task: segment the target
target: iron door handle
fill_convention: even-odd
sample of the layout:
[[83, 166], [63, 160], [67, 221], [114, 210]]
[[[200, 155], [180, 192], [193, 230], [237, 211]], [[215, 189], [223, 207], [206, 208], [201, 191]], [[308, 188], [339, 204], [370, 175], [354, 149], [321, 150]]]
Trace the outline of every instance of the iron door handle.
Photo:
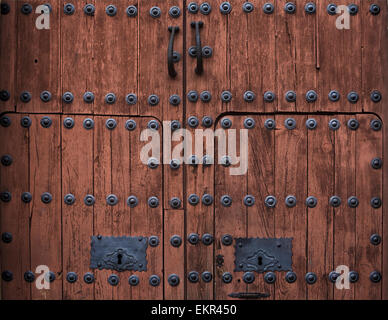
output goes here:
[[244, 292], [240, 292], [238, 293], [232, 293], [228, 295], [229, 297], [241, 299], [252, 299], [267, 298], [271, 295], [267, 293], [256, 293]]
[[179, 32], [179, 27], [177, 26], [169, 26], [168, 29], [170, 33], [171, 33], [169, 42], [167, 55], [168, 65], [168, 71], [169, 75], [171, 78], [175, 78], [177, 74], [174, 67], [174, 52], [173, 47], [175, 34]]
[[195, 73], [199, 75], [201, 75], [203, 72], [203, 67], [202, 50], [200, 34], [200, 28], [204, 27], [203, 26], [203, 22], [201, 21], [197, 21], [199, 22], [191, 22], [191, 27], [196, 29], [195, 30], [196, 48], [197, 66], [195, 70]]

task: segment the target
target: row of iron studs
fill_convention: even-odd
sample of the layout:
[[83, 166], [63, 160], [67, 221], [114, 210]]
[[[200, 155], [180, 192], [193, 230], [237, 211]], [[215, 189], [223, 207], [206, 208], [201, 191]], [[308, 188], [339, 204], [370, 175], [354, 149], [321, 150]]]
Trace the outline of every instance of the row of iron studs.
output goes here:
[[[201, 277], [203, 282], [209, 283], [213, 280], [213, 276], [211, 272], [205, 270], [201, 275], [196, 271], [189, 271], [187, 278], [192, 283], [198, 283]], [[269, 284], [275, 284], [277, 277], [274, 272], [268, 272], [264, 274], [264, 281]], [[312, 285], [316, 283], [318, 279], [316, 274], [312, 272], [308, 272], [305, 276], [305, 280], [307, 284]], [[252, 272], [244, 272], [242, 279], [247, 284], [252, 284], [255, 280], [255, 274]], [[377, 271], [370, 272], [369, 278], [371, 282], [376, 283], [380, 282], [382, 278], [381, 273]], [[179, 276], [175, 274], [170, 274], [168, 277], [168, 283], [172, 286], [178, 286], [180, 282]], [[161, 281], [160, 277], [156, 275], [151, 275], [149, 278], [149, 284], [154, 287], [160, 286]], [[297, 281], [297, 276], [295, 272], [289, 271], [285, 276], [285, 280], [290, 284]], [[113, 274], [108, 277], [107, 281], [111, 285], [116, 287], [120, 281], [119, 275]], [[232, 272], [224, 272], [222, 275], [222, 281], [226, 284], [232, 283], [233, 278]], [[74, 272], [68, 272], [65, 279], [70, 283], [75, 283], [78, 279], [78, 275]], [[129, 286], [137, 286], [140, 282], [138, 275], [131, 275], [128, 279]], [[355, 271], [351, 271], [349, 274], [349, 283], [357, 283], [359, 279], [359, 274]], [[93, 273], [87, 272], [83, 277], [85, 283], [90, 284], [94, 282], [95, 278]], [[7, 270], [2, 272], [2, 279], [8, 282], [13, 280], [13, 273]], [[35, 279], [34, 272], [28, 271], [24, 275], [25, 282], [33, 283]], [[340, 275], [334, 271], [328, 275], [328, 279], [330, 282], [335, 283]], [[49, 282], [54, 282], [56, 278], [54, 272], [49, 272], [47, 277]]]
[[[210, 14], [212, 10], [211, 6], [208, 2], [204, 2], [199, 6], [195, 1], [188, 4], [187, 10], [192, 14], [196, 14], [199, 12], [204, 15]], [[219, 8], [220, 14], [227, 15], [232, 11], [232, 5], [228, 2], [222, 2]], [[307, 2], [304, 8], [306, 14], [315, 14], [317, 9], [316, 4], [312, 2]], [[284, 11], [289, 14], [293, 14], [296, 12], [297, 8], [296, 4], [292, 2], [287, 2], [284, 7]], [[94, 4], [86, 4], [83, 9], [83, 10], [86, 15], [93, 16], [96, 10]], [[178, 18], [181, 14], [180, 8], [176, 6], [172, 6], [169, 10], [169, 15], [173, 18]], [[266, 14], [270, 14], [274, 13], [275, 9], [274, 5], [271, 3], [265, 3], [262, 8], [263, 12]], [[126, 13], [128, 17], [136, 17], [138, 13], [137, 7], [133, 5], [126, 8]], [[150, 9], [149, 13], [152, 18], [158, 18], [161, 16], [162, 12], [160, 8], [155, 6]], [[75, 11], [75, 6], [71, 3], [66, 3], [63, 10], [66, 15], [72, 15]], [[108, 5], [105, 9], [106, 14], [112, 17], [117, 14], [117, 8], [113, 5]], [[252, 12], [255, 7], [251, 2], [245, 2], [242, 7], [243, 12], [248, 13]], [[26, 15], [31, 14], [33, 10], [32, 6], [26, 2], [21, 8], [21, 12]], [[378, 15], [382, 9], [376, 4], [371, 4], [368, 11], [373, 15]], [[355, 4], [351, 4], [347, 6], [350, 15], [356, 15], [359, 11], [359, 7]], [[327, 13], [331, 15], [335, 15], [337, 11], [337, 5], [333, 4], [329, 4], [327, 7]], [[6, 3], [1, 3], [1, 14], [7, 14], [10, 12], [10, 6]], [[50, 11], [52, 11], [51, 4], [46, 4]]]
[[[294, 130], [297, 126], [297, 121], [293, 118], [287, 118], [284, 122], [285, 128], [289, 130]], [[328, 125], [329, 129], [335, 131], [341, 129], [341, 122], [337, 119], [334, 118], [329, 121]], [[375, 131], [380, 131], [382, 128], [382, 121], [378, 119], [373, 119], [370, 123], [370, 128]], [[269, 118], [264, 121], [264, 127], [269, 130], [273, 130], [276, 129], [276, 123], [275, 119]], [[200, 122], [198, 118], [194, 116], [190, 116], [187, 121], [188, 126], [192, 128], [196, 128], [199, 126]], [[83, 119], [83, 126], [86, 130], [90, 130], [94, 128], [95, 124], [94, 120], [90, 118]], [[347, 123], [347, 127], [352, 130], [358, 130], [360, 126], [358, 119], [350, 119]], [[45, 116], [41, 118], [40, 123], [43, 128], [50, 128], [52, 125], [52, 118]], [[64, 128], [71, 129], [76, 125], [74, 119], [70, 117], [66, 117], [63, 121]], [[314, 130], [318, 127], [318, 122], [313, 118], [309, 118], [305, 124], [307, 129]], [[133, 119], [128, 119], [125, 123], [125, 128], [130, 131], [137, 129], [137, 122]], [[256, 127], [256, 123], [254, 119], [249, 117], [244, 120], [244, 127], [247, 129], [252, 129]], [[106, 128], [113, 131], [117, 126], [117, 120], [110, 118], [105, 121]], [[23, 116], [20, 122], [21, 126], [28, 129], [32, 124], [31, 118], [27, 116]], [[232, 120], [226, 117], [221, 120], [221, 125], [223, 129], [230, 129], [232, 126]], [[210, 128], [213, 124], [213, 119], [208, 116], [202, 117], [202, 125], [207, 128]], [[12, 120], [7, 116], [3, 116], [0, 120], [0, 126], [7, 127], [11, 126]], [[147, 125], [147, 129], [158, 130], [160, 126], [158, 121], [154, 120], [150, 120]], [[177, 120], [170, 121], [170, 126], [172, 131], [178, 130], [182, 127], [181, 123]], [[195, 156], [192, 156], [195, 161], [191, 164], [198, 164], [197, 160], [195, 160]], [[229, 166], [228, 161], [223, 164]]]
[[[212, 96], [211, 92], [205, 90], [199, 94], [196, 90], [192, 90], [188, 92], [187, 97], [188, 101], [194, 103], [200, 99], [203, 103], [208, 103], [212, 100]], [[310, 103], [316, 102], [318, 98], [318, 94], [313, 90], [309, 90], [305, 96], [306, 101]], [[147, 103], [151, 106], [156, 106], [159, 104], [160, 100], [159, 96], [155, 94], [148, 95]], [[276, 97], [275, 93], [271, 91], [266, 91], [263, 96], [264, 102], [270, 103], [275, 101]], [[113, 93], [107, 93], [104, 98], [105, 103], [111, 105], [117, 102], [117, 96]], [[244, 100], [249, 103], [256, 101], [256, 94], [251, 91], [246, 91], [243, 95]], [[342, 95], [336, 90], [331, 90], [328, 96], [329, 100], [333, 102], [338, 102]], [[126, 95], [125, 100], [128, 105], [135, 105], [138, 99], [135, 93], [130, 93]], [[371, 91], [370, 98], [372, 102], [377, 103], [381, 101], [382, 97], [381, 93], [377, 90]], [[297, 102], [297, 94], [293, 91], [287, 91], [284, 98], [287, 102]], [[230, 91], [223, 91], [220, 96], [221, 101], [224, 103], [229, 103], [232, 99], [232, 95]], [[73, 103], [74, 99], [74, 95], [70, 92], [65, 92], [62, 96], [62, 101], [67, 104]], [[93, 103], [95, 99], [94, 93], [89, 91], [84, 93], [83, 100], [86, 103]], [[359, 101], [359, 94], [353, 91], [347, 94], [348, 101], [354, 104]], [[170, 104], [177, 107], [181, 102], [181, 96], [174, 94], [169, 97]], [[24, 103], [30, 102], [32, 97], [31, 93], [27, 91], [23, 91], [20, 96], [20, 100]], [[49, 102], [52, 98], [51, 92], [47, 91], [43, 91], [40, 95], [41, 102]], [[6, 90], [2, 90], [0, 93], [0, 100], [5, 101], [10, 100], [10, 93]]]

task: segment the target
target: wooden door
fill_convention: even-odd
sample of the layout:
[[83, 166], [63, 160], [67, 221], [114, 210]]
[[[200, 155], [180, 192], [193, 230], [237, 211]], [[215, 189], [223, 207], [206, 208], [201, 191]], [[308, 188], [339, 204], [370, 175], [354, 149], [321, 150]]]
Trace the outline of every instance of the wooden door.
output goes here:
[[[385, 166], [388, 109], [386, 105], [388, 59], [387, 2], [383, 0], [306, 1], [222, 0], [193, 1], [163, 0], [50, 0], [43, 5], [37, 0], [1, 0], [0, 31], [0, 158], [1, 299], [388, 299], [387, 255], [382, 248], [388, 240], [384, 191], [388, 182]], [[183, 141], [188, 142], [185, 154], [174, 154], [173, 150], [182, 146]], [[338, 272], [351, 281], [346, 289], [336, 288], [348, 282], [336, 278]], [[233, 164], [247, 153], [247, 162]], [[199, 37], [202, 55], [197, 54]], [[168, 63], [169, 47], [173, 59]], [[42, 288], [48, 281], [50, 289]]]

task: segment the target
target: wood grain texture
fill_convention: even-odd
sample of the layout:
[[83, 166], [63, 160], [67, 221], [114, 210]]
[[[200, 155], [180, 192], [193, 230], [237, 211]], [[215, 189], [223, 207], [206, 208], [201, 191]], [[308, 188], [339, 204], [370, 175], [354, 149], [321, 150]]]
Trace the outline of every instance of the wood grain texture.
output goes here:
[[[50, 16], [50, 29], [37, 29], [35, 24], [39, 14], [35, 14], [35, 10], [38, 5], [42, 5], [41, 1], [35, 0], [27, 2], [33, 6], [33, 12], [27, 15], [21, 13], [21, 6], [26, 2], [22, 1], [17, 1], [17, 24], [18, 28], [17, 45], [17, 64], [16, 71], [18, 75], [16, 87], [17, 111], [22, 112], [61, 112], [60, 75], [60, 10], [64, 10], [60, 5], [60, 1], [47, 1], [50, 5], [52, 9]], [[51, 93], [52, 97], [50, 101], [45, 103], [41, 101], [40, 96], [41, 92], [47, 90]], [[31, 100], [27, 103], [21, 102], [20, 96], [23, 91], [28, 91], [31, 95]]]
[[11, 120], [11, 126], [7, 127], [0, 126], [0, 135], [3, 141], [9, 142], [0, 144], [0, 156], [8, 155], [12, 157], [12, 164], [8, 166], [1, 165], [0, 170], [0, 192], [10, 192], [12, 197], [10, 202], [0, 202], [1, 234], [8, 233], [12, 234], [12, 241], [9, 243], [1, 242], [1, 271], [7, 270], [13, 272], [13, 281], [7, 282], [2, 280], [1, 298], [9, 300], [25, 300], [31, 298], [30, 284], [24, 281], [24, 273], [30, 269], [30, 256], [29, 229], [30, 205], [21, 201], [21, 194], [29, 189], [29, 169], [28, 165], [29, 149], [29, 130], [20, 128], [19, 126], [21, 115], [9, 114], [7, 115]]
[[15, 111], [15, 86], [16, 74], [15, 69], [16, 65], [17, 43], [17, 11], [16, 0], [7, 1], [10, 10], [8, 14], [0, 14], [0, 68], [2, 71], [0, 77], [0, 91], [6, 90], [10, 96], [8, 100], [5, 101], [0, 98], [0, 112], [11, 111]]
[[[46, 266], [54, 273], [56, 278], [54, 282], [50, 283], [50, 290], [39, 289], [32, 285], [32, 299], [42, 300], [43, 299], [53, 300], [62, 299], [62, 283], [63, 279], [62, 258], [62, 248], [61, 207], [62, 203], [61, 190], [61, 127], [60, 116], [56, 115], [50, 115], [53, 124], [48, 128], [43, 128], [40, 122], [43, 116], [39, 115], [30, 115], [32, 124], [29, 130], [30, 134], [30, 154], [29, 158], [30, 172], [30, 188], [32, 196], [30, 219], [31, 268], [34, 272], [38, 266]], [[46, 204], [42, 202], [41, 197], [46, 191], [52, 195], [52, 201]]]
[[[83, 277], [86, 272], [94, 272], [89, 269], [90, 257], [90, 238], [93, 234], [93, 206], [89, 206], [85, 205], [84, 200], [85, 196], [93, 193], [93, 182], [94, 178], [93, 171], [93, 130], [86, 130], [83, 125], [84, 116], [76, 116], [72, 117], [75, 123], [73, 128], [69, 129], [63, 126], [63, 121], [69, 116], [65, 115], [61, 117], [62, 155], [62, 193], [61, 200], [63, 201], [62, 210], [62, 226], [63, 234], [62, 238], [63, 250], [63, 273], [64, 277], [63, 286], [63, 299], [94, 299], [94, 284], [88, 284], [84, 282]], [[75, 272], [79, 279], [74, 283], [69, 283], [66, 279], [68, 272]], [[75, 198], [74, 204], [69, 205], [64, 202], [64, 197], [71, 193]]]

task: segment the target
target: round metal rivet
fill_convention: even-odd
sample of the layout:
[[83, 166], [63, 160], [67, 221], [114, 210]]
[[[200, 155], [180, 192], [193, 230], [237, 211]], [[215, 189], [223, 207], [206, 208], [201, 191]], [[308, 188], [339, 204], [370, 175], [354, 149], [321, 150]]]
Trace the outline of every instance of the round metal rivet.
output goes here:
[[272, 14], [274, 11], [274, 5], [271, 3], [265, 3], [263, 7], [263, 10], [265, 14]]
[[228, 195], [223, 195], [221, 198], [221, 204], [225, 207], [230, 207], [232, 204], [232, 198]]
[[379, 158], [374, 158], [373, 160], [372, 158], [371, 164], [372, 168], [377, 170], [382, 168], [383, 163], [381, 159]]
[[329, 201], [331, 206], [334, 207], [339, 207], [341, 204], [341, 199], [337, 196], [333, 196], [329, 199], [331, 200]]
[[130, 131], [132, 131], [136, 129], [137, 125], [135, 120], [131, 119], [127, 120], [125, 124], [125, 128]]
[[253, 102], [254, 101], [256, 97], [254, 93], [251, 91], [246, 91], [244, 94], [244, 100], [249, 103]]
[[62, 97], [63, 102], [67, 104], [69, 104], [73, 102], [74, 98], [73, 94], [70, 92], [65, 92]]
[[244, 202], [245, 206], [252, 207], [255, 203], [255, 197], [251, 195], [248, 195], [244, 197]]
[[370, 96], [372, 101], [376, 103], [380, 102], [382, 98], [382, 96], [380, 92], [378, 91], [373, 91]]
[[243, 277], [243, 281], [248, 284], [250, 284], [254, 282], [255, 278], [255, 276], [253, 272], [248, 272], [244, 273]]
[[272, 196], [267, 196], [265, 200], [265, 205], [269, 208], [274, 208], [276, 206], [277, 202], [277, 201], [276, 197]]
[[264, 124], [265, 128], [269, 130], [272, 130], [276, 128], [276, 123], [274, 119], [267, 119]]
[[305, 279], [307, 283], [307, 284], [311, 285], [316, 283], [317, 279], [317, 277], [315, 273], [311, 272], [310, 272], [306, 274]]
[[180, 161], [177, 159], [172, 159], [170, 162], [170, 168], [174, 170], [175, 170], [179, 169], [180, 165]]
[[201, 276], [202, 280], [207, 283], [211, 282], [213, 278], [212, 274], [210, 274], [212, 273], [208, 271], [204, 271]]
[[222, 157], [220, 162], [222, 166], [227, 167], [228, 167], [232, 164], [231, 162], [231, 158], [228, 156], [224, 156]]
[[158, 96], [154, 94], [153, 94], [149, 96], [148, 99], [148, 104], [151, 106], [155, 106], [159, 104], [159, 100], [160, 101]]
[[306, 201], [306, 206], [310, 208], [315, 208], [317, 206], [317, 202], [318, 202], [317, 198], [313, 196], [311, 196], [307, 198]]
[[314, 119], [308, 119], [306, 122], [306, 126], [309, 130], [313, 130], [317, 128], [317, 121]]
[[106, 128], [109, 128], [107, 129], [112, 130], [116, 128], [117, 124], [116, 120], [114, 119], [107, 119], [106, 122]]
[[222, 275], [222, 281], [227, 284], [231, 283], [233, 279], [233, 278], [232, 274], [228, 272], [224, 272]]
[[207, 234], [207, 233], [203, 235], [202, 238], [202, 243], [207, 246], [211, 245], [213, 242], [213, 236], [211, 234]]
[[94, 101], [95, 97], [93, 93], [88, 91], [89, 92], [85, 92], [83, 96], [83, 99], [85, 103], [92, 103]]
[[189, 234], [188, 238], [188, 242], [193, 245], [195, 245], [199, 243], [199, 235], [195, 233], [190, 233], [192, 234]]
[[293, 283], [297, 280], [297, 276], [294, 272], [290, 271], [286, 274], [285, 278], [288, 283]]
[[220, 12], [224, 15], [226, 15], [230, 13], [232, 9], [232, 7], [230, 3], [228, 2], [223, 2], [222, 4], [221, 2], [220, 8]]
[[159, 125], [158, 121], [154, 120], [150, 120], [147, 125], [148, 129], [154, 130], [158, 130], [159, 129]]
[[181, 205], [181, 200], [179, 198], [175, 197], [173, 197], [169, 202], [171, 207], [174, 209], [178, 209]]
[[105, 10], [107, 15], [110, 16], [115, 16], [117, 12], [117, 8], [113, 5], [109, 5], [105, 8], [107, 9]]
[[246, 2], [242, 5], [244, 6], [242, 7], [244, 12], [247, 13], [249, 13], [253, 11], [254, 9], [254, 5], [250, 2]]
[[349, 129], [352, 130], [357, 130], [359, 127], [359, 121], [356, 119], [350, 119], [347, 124]]
[[68, 274], [67, 272], [66, 279], [69, 283], [75, 283], [77, 281], [78, 277], [76, 273], [74, 272], [69, 272]]
[[287, 207], [292, 208], [296, 206], [297, 202], [296, 197], [291, 195], [289, 196], [287, 196], [285, 202]]
[[181, 237], [177, 235], [173, 235], [170, 239], [170, 244], [174, 247], [180, 247], [182, 243], [182, 241]]
[[20, 100], [24, 103], [28, 103], [31, 99], [32, 97], [30, 92], [26, 91], [22, 92], [20, 96]]
[[336, 283], [337, 280], [340, 275], [340, 274], [334, 271], [332, 271], [331, 273], [330, 271], [329, 277], [329, 281], [333, 283]]
[[84, 201], [85, 205], [90, 206], [94, 205], [95, 201], [95, 199], [93, 195], [86, 195], [84, 199]]
[[43, 102], [49, 102], [51, 100], [52, 96], [50, 92], [48, 91], [43, 91], [42, 93], [41, 91], [40, 98]]
[[206, 116], [202, 118], [202, 125], [206, 128], [210, 128], [213, 124], [213, 119], [211, 117], [207, 116]]
[[370, 275], [369, 277], [372, 282], [374, 283], [378, 283], [380, 282], [382, 278], [381, 273], [377, 272], [378, 271], [373, 271]]
[[93, 16], [95, 12], [95, 8], [93, 4], [88, 4], [84, 6], [84, 12], [86, 15]]
[[2, 272], [2, 280], [7, 281], [5, 282], [9, 282], [13, 280], [13, 273], [10, 271], [6, 270]]
[[295, 102], [296, 100], [296, 93], [293, 91], [289, 91], [285, 94], [285, 98], [287, 102]]
[[125, 99], [127, 104], [130, 105], [135, 105], [137, 102], [137, 98], [136, 94], [132, 93], [128, 93], [130, 94], [127, 94]]
[[113, 274], [109, 276], [108, 279], [108, 283], [113, 286], [117, 286], [119, 282], [119, 277], [117, 275]]
[[189, 100], [191, 102], [197, 102], [198, 98], [198, 93], [196, 91], [192, 90], [187, 94], [188, 101]]
[[264, 101], [267, 102], [272, 102], [274, 101], [276, 97], [275, 93], [274, 93], [270, 91], [266, 92], [264, 94]]
[[354, 92], [350, 92], [348, 95], [348, 100], [349, 102], [354, 104], [358, 102], [359, 98], [359, 97], [358, 93]]
[[382, 201], [379, 197], [375, 197], [371, 199], [371, 206], [376, 209], [379, 209], [382, 205]]
[[328, 14], [333, 15], [335, 15], [337, 11], [337, 5], [333, 4], [329, 4], [327, 8], [327, 10]]
[[175, 274], [172, 274], [168, 276], [168, 283], [172, 286], [174, 287], [179, 285], [180, 281], [179, 276]]
[[173, 120], [172, 122], [171, 120], [170, 127], [172, 131], [175, 131], [181, 128], [181, 125], [179, 121], [177, 120]]
[[190, 116], [187, 121], [187, 123], [191, 128], [195, 128], [198, 127], [199, 123], [199, 122], [198, 118], [194, 116]]
[[382, 128], [382, 123], [379, 119], [375, 119], [371, 121], [370, 126], [372, 130], [376, 131], [380, 131]]
[[157, 208], [159, 205], [159, 199], [157, 197], [153, 196], [148, 199], [148, 204], [150, 208]]
[[24, 280], [29, 283], [30, 283], [34, 282], [35, 278], [35, 276], [33, 272], [31, 271], [26, 271], [24, 274]]
[[156, 236], [150, 236], [148, 241], [150, 246], [152, 247], [156, 247], [158, 246], [160, 242], [158, 237]]
[[335, 131], [339, 129], [341, 125], [339, 121], [337, 119], [334, 119], [330, 120], [329, 124], [329, 128], [334, 131]]
[[380, 7], [378, 5], [374, 4], [371, 5], [369, 10], [372, 15], [378, 15], [380, 12]]
[[13, 160], [12, 156], [8, 155], [3, 155], [1, 158], [1, 164], [4, 166], [10, 166], [12, 164]]
[[151, 8], [150, 11], [150, 16], [154, 18], [159, 18], [161, 15], [161, 9], [159, 7], [155, 6]]
[[137, 286], [139, 283], [139, 277], [135, 275], [131, 275], [128, 279], [128, 283], [132, 286]]
[[69, 205], [73, 205], [75, 201], [75, 196], [72, 194], [67, 194], [66, 196], [65, 194], [64, 200], [65, 204]]
[[197, 166], [199, 164], [199, 160], [197, 156], [195, 155], [191, 155], [188, 159], [188, 164], [192, 166]]
[[204, 58], [208, 58], [212, 57], [213, 53], [213, 49], [209, 46], [204, 46], [202, 49], [202, 57]]
[[352, 283], [356, 283], [359, 279], [359, 274], [357, 272], [353, 271], [352, 271], [350, 272], [349, 273], [349, 281]]
[[114, 104], [116, 101], [116, 97], [114, 93], [108, 93], [107, 95], [106, 93], [105, 99], [105, 103], [110, 104]]
[[213, 158], [209, 155], [205, 155], [204, 157], [203, 155], [202, 162], [203, 166], [207, 167], [213, 164], [214, 163]]
[[331, 92], [330, 90], [329, 96], [329, 100], [333, 102], [336, 102], [340, 100], [340, 93], [338, 91], [334, 90], [332, 90]]
[[306, 93], [306, 101], [310, 103], [314, 102], [318, 99], [318, 95], [317, 94], [314, 90], [311, 90]]
[[296, 10], [296, 5], [294, 3], [290, 2], [286, 3], [286, 4], [284, 8], [285, 12], [289, 14], [294, 14]]
[[193, 2], [191, 2], [190, 4], [189, 2], [188, 8], [187, 6], [189, 12], [193, 14], [194, 14], [198, 13], [199, 7], [197, 3]]
[[52, 125], [52, 121], [50, 117], [44, 116], [46, 117], [43, 117], [40, 121], [41, 126], [44, 128], [48, 128]]
[[276, 279], [276, 274], [273, 272], [269, 272], [265, 274], [264, 279], [266, 283], [271, 284], [275, 283]]
[[30, 203], [32, 200], [32, 195], [28, 192], [24, 192], [23, 194], [22, 192], [21, 199], [24, 203]]
[[255, 127], [255, 120], [251, 118], [246, 118], [244, 121], [244, 127], [247, 129], [251, 129]]
[[177, 18], [179, 17], [181, 13], [180, 8], [176, 6], [172, 6], [169, 10], [169, 15], [173, 18]]
[[212, 205], [213, 201], [213, 197], [209, 194], [204, 194], [202, 198], [202, 202], [205, 206], [209, 206]]
[[205, 102], [206, 103], [211, 101], [211, 97], [212, 97], [210, 92], [208, 91], [203, 91], [202, 93], [201, 91], [200, 97], [201, 101]]
[[50, 193], [46, 192], [42, 194], [41, 197], [41, 201], [46, 204], [50, 203], [52, 200], [52, 195]]
[[45, 274], [45, 280], [51, 283], [55, 281], [56, 277], [55, 273], [51, 271], [49, 271], [49, 272]]
[[348, 6], [348, 11], [350, 15], [355, 15], [357, 14], [359, 9], [357, 5], [355, 4], [351, 4], [349, 5]]
[[171, 96], [170, 96], [169, 100], [170, 104], [174, 106], [178, 106], [181, 102], [181, 98], [177, 95], [175, 94]]
[[381, 244], [382, 239], [380, 235], [376, 234], [373, 234], [370, 238], [371, 245], [372, 244], [376, 246], [380, 244]]
[[232, 100], [232, 96], [231, 92], [227, 91], [223, 91], [221, 94], [221, 98], [222, 102], [227, 103], [228, 103]]
[[75, 123], [73, 119], [69, 117], [67, 118], [65, 118], [63, 122], [65, 128], [69, 129], [73, 128]]
[[359, 204], [359, 199], [358, 201], [357, 197], [353, 196], [348, 199], [348, 204], [350, 208], [357, 208]]
[[211, 10], [211, 7], [209, 3], [205, 2], [200, 5], [200, 10], [201, 14], [206, 15], [210, 14]]
[[5, 232], [3, 233], [2, 234], [2, 240], [3, 242], [9, 244], [7, 243], [11, 243], [13, 238], [11, 233]]
[[232, 121], [228, 118], [224, 118], [223, 120], [222, 118], [221, 124], [222, 128], [227, 129], [229, 129], [232, 125]]
[[315, 3], [310, 2], [306, 4], [305, 7], [305, 12], [308, 14], [312, 14], [316, 12], [316, 7]]
[[188, 200], [189, 204], [193, 206], [197, 205], [198, 204], [200, 200], [199, 196], [195, 194], [191, 194], [190, 196], [189, 194]]
[[0, 195], [0, 200], [3, 202], [7, 203], [11, 201], [12, 200], [12, 196], [10, 192], [6, 191], [5, 192], [1, 192]]
[[232, 245], [233, 241], [233, 237], [231, 235], [227, 234], [225, 234], [224, 236], [223, 234], [221, 241], [223, 245], [228, 246]]
[[83, 127], [88, 130], [89, 130], [93, 128], [94, 128], [94, 120], [89, 118], [85, 118], [87, 119], [84, 119], [83, 123]]
[[10, 98], [10, 93], [6, 90], [1, 90], [0, 93], [0, 100], [3, 101], [8, 101]]
[[126, 12], [128, 17], [136, 17], [138, 13], [138, 11], [136, 7], [132, 5], [128, 7], [127, 6]]
[[117, 204], [118, 203], [118, 199], [116, 195], [112, 194], [111, 194], [107, 196], [106, 199], [106, 203], [111, 206], [113, 206]]
[[132, 208], [135, 208], [138, 204], [138, 198], [136, 196], [132, 195], [128, 197], [127, 200], [127, 205]]
[[20, 122], [22, 127], [27, 128], [29, 128], [31, 126], [32, 122], [31, 118], [27, 117], [29, 116], [24, 116], [23, 119], [22, 117]]
[[89, 273], [85, 273], [83, 278], [85, 283], [90, 284], [94, 282], [94, 276], [93, 274], [88, 272]]
[[24, 3], [21, 8], [21, 12], [26, 15], [30, 14], [31, 13], [33, 9], [31, 5], [27, 3]]
[[159, 161], [155, 158], [149, 158], [147, 165], [150, 169], [154, 169], [158, 168], [159, 164]]
[[1, 15], [7, 15], [10, 11], [10, 7], [8, 3], [3, 3], [2, 1], [1, 6]]
[[197, 283], [199, 280], [199, 273], [195, 271], [192, 271], [188, 273], [188, 280], [192, 283]]
[[296, 127], [296, 120], [292, 118], [287, 118], [289, 119], [286, 119], [284, 123], [285, 127], [289, 130], [294, 130]]

